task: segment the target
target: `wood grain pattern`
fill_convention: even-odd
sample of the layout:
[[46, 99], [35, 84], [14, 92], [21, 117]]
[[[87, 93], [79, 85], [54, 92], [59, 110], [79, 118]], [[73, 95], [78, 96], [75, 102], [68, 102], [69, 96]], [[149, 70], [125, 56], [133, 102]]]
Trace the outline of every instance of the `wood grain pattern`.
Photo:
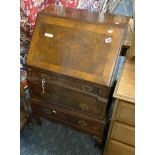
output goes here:
[[[39, 57], [34, 57], [34, 61], [38, 61], [47, 63], [62, 67], [63, 68], [67, 68], [90, 74], [95, 74], [93, 75], [101, 76], [103, 72], [103, 67], [107, 57], [108, 53], [108, 47], [104, 45], [104, 40], [105, 36], [103, 35], [98, 34], [79, 30], [75, 31], [74, 29], [69, 29], [64, 27], [52, 25], [48, 25], [41, 26], [42, 32], [40, 32], [39, 37], [38, 43], [42, 43], [40, 44], [36, 44], [35, 49], [37, 52], [38, 50], [37, 55], [39, 55]], [[44, 36], [45, 32], [51, 33], [55, 36], [51, 39]], [[105, 49], [105, 52], [103, 52], [103, 49]], [[89, 43], [91, 42], [92, 44]]]
[[125, 39], [123, 45], [124, 46], [128, 48], [130, 48], [132, 44], [132, 41], [135, 36], [134, 35], [134, 19], [131, 18], [129, 21], [128, 28]]
[[66, 7], [55, 7], [51, 6], [41, 12], [42, 15], [46, 16], [50, 16], [58, 18], [68, 18], [66, 19], [77, 21], [91, 23], [101, 25], [103, 24], [113, 26], [122, 27], [126, 27], [128, 22], [129, 22], [130, 17], [121, 16], [110, 14], [106, 14], [102, 12], [101, 13], [89, 11], [85, 10], [77, 9]]
[[105, 115], [105, 112], [107, 104], [106, 102], [97, 101], [96, 99], [92, 97], [88, 97], [84, 95], [80, 94], [79, 94], [76, 92], [71, 91], [67, 89], [52, 85], [46, 85], [45, 92], [45, 94], [42, 94], [42, 90], [41, 86], [38, 85], [40, 84], [34, 84], [34, 83], [29, 81], [28, 83], [30, 87], [30, 92], [31, 96], [55, 105], [61, 105], [61, 106], [70, 108], [70, 110], [72, 110], [80, 112], [90, 116], [95, 117], [99, 119], [103, 119]]
[[127, 102], [121, 101], [123, 100], [118, 100], [118, 103], [117, 102], [115, 103], [119, 105], [118, 106], [116, 116], [115, 114], [115, 119], [118, 120], [119, 120], [126, 123], [133, 125], [135, 124], [135, 105]]
[[135, 76], [134, 71], [135, 73], [134, 61], [132, 61], [126, 60], [126, 62], [123, 69], [121, 70], [123, 70], [121, 74], [117, 84], [116, 87], [116, 88], [114, 92], [114, 97], [120, 99], [124, 98], [123, 99], [123, 100], [133, 103], [135, 102]]
[[[102, 143], [105, 124], [106, 112], [109, 97], [114, 79], [124, 35], [128, 22], [128, 17], [117, 16], [100, 14], [92, 12], [61, 7], [51, 7], [51, 6], [38, 14], [26, 62], [28, 69], [28, 74], [27, 79], [30, 91], [32, 109], [35, 116], [35, 118], [44, 117], [50, 120], [60, 122], [81, 132], [84, 132], [90, 134], [100, 143]], [[107, 39], [111, 41], [106, 42]]]
[[121, 74], [116, 85], [116, 87], [113, 95], [116, 99], [113, 112], [109, 130], [105, 148], [104, 153], [106, 155], [111, 155], [115, 154], [124, 155], [124, 154], [131, 155], [135, 154], [135, 149], [134, 151], [135, 143], [135, 109], [134, 90], [134, 75], [135, 77], [134, 68], [134, 62], [127, 60], [126, 61], [122, 69]]
[[56, 120], [63, 123], [63, 124], [67, 124], [68, 126], [72, 127], [77, 130], [79, 129], [87, 133], [94, 135], [98, 137], [101, 137], [103, 133], [104, 125], [104, 121], [100, 121], [96, 119], [88, 117], [84, 115], [74, 112], [71, 111], [63, 108], [64, 107], [59, 107], [55, 105], [50, 105], [46, 103], [41, 102], [34, 98], [31, 98], [31, 103], [34, 114], [40, 115], [40, 116], [48, 118], [54, 120]]
[[117, 140], [118, 140], [126, 144], [130, 145], [135, 146], [135, 128], [132, 126], [127, 125], [123, 123], [116, 121], [115, 121], [113, 125], [112, 133], [111, 134], [111, 138]]
[[28, 69], [28, 73], [27, 80], [30, 81], [41, 83], [41, 82], [43, 78], [42, 76], [45, 76], [46, 78], [46, 83], [51, 84], [57, 85], [61, 87], [70, 89], [70, 90], [78, 92], [82, 94], [84, 94], [88, 96], [92, 96], [96, 98], [98, 99], [96, 100], [102, 100], [103, 102], [107, 102], [107, 99], [110, 92], [110, 89], [108, 87], [99, 85], [96, 84], [96, 85], [91, 82], [80, 80], [73, 78], [65, 76], [58, 74], [52, 74], [51, 72], [47, 72], [44, 70], [39, 70], [36, 68], [32, 68], [30, 72]]
[[134, 60], [135, 54], [135, 19], [130, 19], [127, 33], [123, 44], [123, 47], [127, 47], [127, 59], [130, 60]]
[[128, 50], [127, 55], [127, 59], [130, 60], [134, 60], [135, 58], [135, 32], [132, 38], [131, 45], [131, 46]]
[[109, 147], [107, 149], [106, 155], [135, 155], [135, 148], [122, 143], [118, 142], [114, 140], [110, 140], [109, 145]]
[[[109, 87], [111, 83], [111, 79], [120, 50], [120, 46], [122, 45], [123, 35], [125, 32], [124, 28], [114, 27], [111, 29], [113, 30], [112, 34], [108, 32], [110, 26], [101, 25], [97, 25], [90, 23], [84, 23], [77, 21], [65, 19], [50, 17], [51, 16], [44, 17], [41, 13], [37, 19], [37, 22], [34, 30], [29, 52], [27, 59], [27, 64], [36, 67], [57, 73], [73, 77], [79, 79], [96, 83], [101, 85], [105, 85]], [[47, 32], [53, 34], [53, 38], [48, 38], [43, 35]], [[105, 41], [106, 38], [111, 38], [112, 42], [107, 44]]]

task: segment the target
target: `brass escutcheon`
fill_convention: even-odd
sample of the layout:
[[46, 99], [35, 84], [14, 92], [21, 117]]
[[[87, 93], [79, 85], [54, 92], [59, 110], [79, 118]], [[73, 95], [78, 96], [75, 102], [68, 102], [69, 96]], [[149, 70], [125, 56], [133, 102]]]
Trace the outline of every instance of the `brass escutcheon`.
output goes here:
[[88, 124], [84, 121], [83, 120], [79, 120], [79, 122], [77, 122], [81, 125], [80, 126], [85, 128], [85, 126], [86, 128]]
[[86, 104], [82, 103], [78, 105], [80, 106], [79, 107], [84, 111], [88, 111], [88, 106]]
[[92, 88], [87, 86], [83, 86], [81, 87], [82, 91], [88, 93], [86, 92], [91, 92], [92, 90]]

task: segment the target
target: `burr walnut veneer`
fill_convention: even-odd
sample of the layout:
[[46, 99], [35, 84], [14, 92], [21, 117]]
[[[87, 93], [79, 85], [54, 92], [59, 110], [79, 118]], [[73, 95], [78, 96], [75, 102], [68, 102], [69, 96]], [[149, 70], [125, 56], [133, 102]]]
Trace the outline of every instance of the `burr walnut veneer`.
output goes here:
[[128, 19], [124, 17], [120, 17], [90, 12], [68, 8], [60, 7], [50, 7], [39, 13], [37, 19], [31, 42], [27, 59], [28, 73], [27, 79], [30, 91], [33, 114], [52, 120], [63, 123], [64, 125], [69, 126], [79, 131], [91, 134], [99, 141], [102, 141], [102, 138], [105, 125], [105, 114], [109, 96], [117, 66], [120, 50], [122, 44], [125, 31], [124, 27], [127, 25]]

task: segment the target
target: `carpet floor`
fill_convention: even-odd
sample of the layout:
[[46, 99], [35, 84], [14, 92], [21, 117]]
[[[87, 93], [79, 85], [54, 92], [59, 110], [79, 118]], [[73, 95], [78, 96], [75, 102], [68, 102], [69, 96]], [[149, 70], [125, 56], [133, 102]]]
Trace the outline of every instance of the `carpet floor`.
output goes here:
[[77, 132], [69, 128], [67, 128], [58, 123], [51, 122], [44, 119], [43, 118], [42, 125], [40, 126], [35, 124], [33, 128], [31, 128], [27, 125], [21, 132], [21, 136], [20, 141], [21, 145], [20, 146], [20, 154], [23, 155], [100, 155], [102, 154], [102, 150], [96, 147], [95, 146], [95, 142], [92, 138], [91, 136]]

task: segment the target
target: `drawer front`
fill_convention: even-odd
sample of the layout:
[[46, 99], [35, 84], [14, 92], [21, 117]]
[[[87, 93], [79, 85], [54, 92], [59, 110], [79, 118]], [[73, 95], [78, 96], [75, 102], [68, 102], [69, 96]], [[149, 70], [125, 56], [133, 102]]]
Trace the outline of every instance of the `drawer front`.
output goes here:
[[82, 112], [95, 117], [100, 118], [104, 118], [104, 116], [106, 108], [106, 103], [97, 101], [95, 98], [91, 98], [86, 96], [83, 96], [79, 94], [63, 88], [57, 86], [49, 85], [45, 85], [44, 91], [42, 87], [37, 84], [35, 84], [31, 82], [29, 82], [31, 96], [38, 97], [41, 99], [43, 99], [48, 102], [56, 105], [60, 105], [65, 107], [70, 108], [74, 110]]
[[61, 122], [65, 124], [67, 124], [72, 127], [75, 128], [85, 131], [97, 136], [102, 136], [103, 131], [104, 127], [104, 121], [100, 121], [86, 116], [72, 111], [70, 111], [64, 108], [53, 105], [50, 105], [46, 103], [41, 102], [33, 98], [32, 100], [31, 98], [31, 102], [33, 113], [37, 114], [46, 118], [53, 119]]
[[116, 119], [127, 123], [132, 124], [134, 125], [135, 123], [135, 106], [132, 104], [122, 101], [118, 101], [118, 108], [116, 113], [116, 117], [115, 117]]
[[113, 125], [112, 133], [111, 134], [111, 138], [115, 139], [122, 142], [130, 145], [135, 146], [135, 128], [131, 126], [117, 122], [116, 120]]
[[109, 89], [98, 87], [86, 82], [75, 79], [73, 80], [72, 78], [60, 76], [55, 74], [49, 74], [51, 75], [44, 73], [39, 72], [41, 71], [37, 71], [33, 69], [29, 69], [27, 79], [31, 81], [41, 82], [44, 78], [46, 82], [46, 83], [53, 84], [72, 90], [83, 93], [88, 95], [97, 97], [99, 94], [99, 96], [108, 97]]
[[105, 155], [134, 155], [135, 153], [135, 148], [119, 142], [112, 140], [110, 140], [108, 144], [107, 150], [105, 150]]

